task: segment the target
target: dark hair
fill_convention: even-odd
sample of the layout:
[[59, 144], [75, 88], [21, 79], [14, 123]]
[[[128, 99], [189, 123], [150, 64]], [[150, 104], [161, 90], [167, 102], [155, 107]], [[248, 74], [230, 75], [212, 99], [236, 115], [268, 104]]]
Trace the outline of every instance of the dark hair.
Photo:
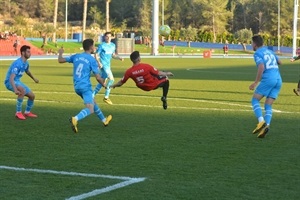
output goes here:
[[130, 58], [132, 62], [136, 62], [139, 57], [140, 57], [139, 51], [135, 51], [131, 53]]
[[22, 52], [26, 52], [28, 48], [29, 50], [31, 47], [27, 45], [23, 45], [20, 49], [20, 53], [22, 54]]
[[256, 35], [252, 37], [252, 39], [253, 43], [254, 43], [259, 47], [263, 46], [263, 39], [260, 35]]
[[104, 36], [108, 36], [106, 35], [111, 34], [111, 32], [105, 32]]
[[90, 47], [94, 45], [94, 43], [93, 39], [85, 39], [82, 44], [83, 44], [83, 48], [86, 52], [87, 51], [91, 48]]

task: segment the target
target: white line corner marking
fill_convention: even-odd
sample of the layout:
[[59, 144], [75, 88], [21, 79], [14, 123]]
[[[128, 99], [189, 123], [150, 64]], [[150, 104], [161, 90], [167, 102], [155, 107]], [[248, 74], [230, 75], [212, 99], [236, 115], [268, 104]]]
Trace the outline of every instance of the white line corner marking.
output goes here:
[[143, 182], [146, 178], [142, 177], [138, 178], [127, 177], [121, 176], [103, 175], [99, 174], [92, 174], [84, 173], [70, 172], [62, 171], [48, 170], [38, 169], [22, 168], [6, 166], [0, 166], [0, 169], [16, 171], [23, 171], [39, 173], [50, 174], [66, 175], [73, 176], [91, 177], [96, 178], [102, 178], [113, 179], [122, 180], [122, 182], [113, 185], [98, 189], [96, 189], [90, 192], [81, 194], [79, 195], [66, 198], [66, 200], [79, 200], [87, 198], [98, 195], [118, 189], [124, 187], [128, 186], [135, 183]]

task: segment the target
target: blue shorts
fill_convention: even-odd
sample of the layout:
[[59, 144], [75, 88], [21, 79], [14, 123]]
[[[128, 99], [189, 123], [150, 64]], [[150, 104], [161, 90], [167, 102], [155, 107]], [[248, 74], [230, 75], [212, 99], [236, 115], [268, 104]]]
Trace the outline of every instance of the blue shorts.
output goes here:
[[77, 94], [78, 95], [84, 100], [84, 104], [92, 104], [94, 103], [94, 99], [92, 95], [93, 92], [92, 89], [75, 89], [75, 91]]
[[[25, 90], [25, 95], [31, 92], [31, 89], [25, 85], [25, 84], [20, 81], [15, 81], [15, 83], [16, 87], [20, 87], [20, 86], [24, 88]], [[15, 93], [13, 88], [9, 81], [6, 81], [5, 84], [6, 88], [14, 93]]]
[[101, 70], [101, 78], [106, 79], [106, 78], [110, 78], [112, 81], [114, 78], [110, 67], [102, 67]]
[[259, 94], [264, 96], [268, 98], [272, 98], [275, 99], [277, 98], [281, 88], [282, 84], [282, 80], [280, 79], [274, 79], [276, 80], [270, 79], [265, 80], [263, 79], [258, 86], [255, 91], [255, 94]]

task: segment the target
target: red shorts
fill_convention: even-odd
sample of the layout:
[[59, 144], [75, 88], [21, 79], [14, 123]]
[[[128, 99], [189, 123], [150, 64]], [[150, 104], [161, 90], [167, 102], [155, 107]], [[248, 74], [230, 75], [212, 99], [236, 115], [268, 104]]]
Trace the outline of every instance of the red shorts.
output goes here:
[[140, 85], [138, 85], [136, 86], [143, 90], [145, 91], [149, 91], [157, 89], [159, 86], [160, 88], [160, 85], [168, 80], [167, 78], [162, 78], [164, 79], [155, 79], [155, 81], [151, 82], [151, 84], [144, 85], [146, 84]]

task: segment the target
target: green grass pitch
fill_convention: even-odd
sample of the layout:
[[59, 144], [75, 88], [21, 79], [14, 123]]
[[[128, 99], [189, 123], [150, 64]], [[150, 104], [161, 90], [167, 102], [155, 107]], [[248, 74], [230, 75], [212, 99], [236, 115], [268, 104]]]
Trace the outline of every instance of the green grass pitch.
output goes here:
[[[130, 79], [123, 87], [112, 90], [111, 94], [112, 106], [106, 104], [102, 101], [104, 94], [103, 89], [95, 98], [105, 115], [113, 114], [113, 121], [105, 128], [94, 114], [78, 123], [79, 134], [73, 134], [67, 118], [78, 113], [84, 106], [81, 100], [73, 91], [71, 64], [58, 64], [56, 60], [30, 60], [31, 71], [41, 82], [36, 85], [26, 74], [21, 80], [32, 89], [36, 96], [36, 100], [33, 112], [38, 114], [38, 118], [21, 121], [14, 119], [16, 95], [6, 90], [3, 83], [7, 69], [12, 61], [0, 61], [1, 78], [0, 91], [0, 166], [7, 166], [25, 168], [134, 177], [146, 177], [145, 181], [95, 196], [88, 199], [130, 200], [153, 199], [162, 200], [221, 199], [258, 199], [299, 199], [300, 171], [300, 99], [291, 90], [296, 87], [300, 73], [299, 62], [291, 63], [286, 59], [280, 67], [284, 84], [278, 99], [273, 106], [274, 112], [270, 131], [264, 139], [259, 139], [251, 133], [257, 122], [250, 106], [252, 94], [248, 87], [256, 77], [256, 69], [253, 59], [233, 59], [225, 58], [217, 59], [177, 58], [171, 59], [162, 58], [158, 59], [142, 59], [143, 62], [150, 63], [159, 69], [172, 71], [175, 76], [170, 78], [169, 105], [168, 110], [163, 110], [160, 99], [162, 93], [161, 88], [155, 91], [147, 92], [138, 89]], [[80, 177], [0, 169], [0, 199], [64, 199], [116, 184], [121, 181], [103, 178]], [[115, 80], [119, 80], [130, 63], [128, 57], [124, 62], [116, 61], [112, 63]], [[94, 86], [96, 81], [92, 78]], [[22, 104], [24, 109], [26, 101]]]

